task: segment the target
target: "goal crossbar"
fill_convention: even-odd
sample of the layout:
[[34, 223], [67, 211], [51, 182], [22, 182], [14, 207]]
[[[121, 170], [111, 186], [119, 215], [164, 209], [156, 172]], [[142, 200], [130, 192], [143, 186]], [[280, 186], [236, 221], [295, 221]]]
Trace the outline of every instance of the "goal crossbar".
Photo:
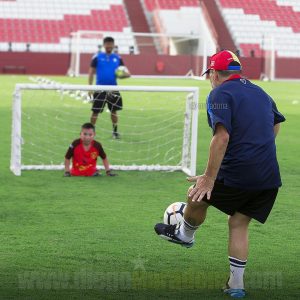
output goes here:
[[112, 85], [114, 86], [106, 85], [78, 85], [56, 84], [25, 84], [16, 84], [15, 89], [15, 93], [22, 90], [72, 90], [95, 91], [133, 91], [156, 92], [184, 92], [199, 93], [199, 87], [183, 87], [161, 86], [120, 86]]

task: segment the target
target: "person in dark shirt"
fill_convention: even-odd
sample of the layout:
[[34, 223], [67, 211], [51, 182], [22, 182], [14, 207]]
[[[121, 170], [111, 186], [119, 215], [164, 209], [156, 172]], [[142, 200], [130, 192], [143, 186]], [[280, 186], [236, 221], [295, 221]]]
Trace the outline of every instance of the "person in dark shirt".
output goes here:
[[[88, 83], [90, 85], [92, 85], [94, 80], [94, 76], [96, 73], [96, 85], [117, 85], [117, 78], [116, 71], [120, 66], [124, 66], [124, 62], [119, 55], [112, 52], [115, 46], [113, 37], [106, 37], [103, 41], [105, 52], [99, 52], [93, 56], [89, 70]], [[93, 102], [91, 119], [91, 123], [95, 126], [98, 116], [98, 114], [103, 112], [106, 103], [111, 113], [111, 117], [113, 129], [112, 137], [116, 139], [120, 139], [120, 135], [118, 132], [118, 118], [117, 111], [122, 109], [122, 99], [121, 94], [117, 91], [98, 91], [93, 94]], [[125, 70], [120, 78], [127, 78], [131, 76], [129, 72], [125, 67]]]
[[230, 266], [230, 276], [223, 291], [234, 298], [241, 298], [245, 297], [244, 280], [244, 270], [246, 265], [248, 253], [248, 226], [252, 218], [264, 224], [275, 201], [281, 182], [279, 168], [276, 156], [275, 138], [279, 131], [280, 123], [285, 121], [284, 116], [279, 112], [273, 99], [262, 89], [241, 76], [241, 63], [235, 54], [230, 51], [224, 50], [212, 56], [209, 69], [203, 74], [209, 73], [212, 89], [207, 99], [207, 107], [208, 123], [213, 133], [207, 166], [203, 175], [187, 178], [192, 182], [196, 182], [188, 191], [188, 203], [184, 213], [183, 222], [177, 225], [156, 224], [155, 229], [156, 233], [163, 238], [186, 247], [191, 247], [194, 243], [194, 233], [206, 218], [207, 208], [211, 205], [228, 215], [229, 235], [228, 253]]
[[[67, 151], [65, 157], [65, 171], [64, 176], [68, 177], [71, 176], [98, 176], [99, 174], [97, 167], [97, 157], [100, 156], [103, 162], [104, 167], [106, 171], [106, 176], [113, 176], [117, 175], [111, 172], [106, 154], [101, 144], [94, 140], [95, 134], [95, 128], [93, 124], [89, 123], [84, 123], [81, 128], [80, 139], [77, 139], [72, 142]], [[72, 168], [69, 166], [72, 158]]]

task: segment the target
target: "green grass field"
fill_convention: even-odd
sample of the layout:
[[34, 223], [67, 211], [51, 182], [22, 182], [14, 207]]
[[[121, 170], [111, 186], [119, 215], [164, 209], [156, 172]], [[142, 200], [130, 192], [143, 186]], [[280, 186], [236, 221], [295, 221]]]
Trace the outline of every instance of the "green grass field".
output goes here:
[[[1, 227], [0, 260], [0, 299], [227, 299], [220, 291], [228, 275], [227, 242], [227, 216], [210, 207], [206, 222], [197, 233], [196, 245], [189, 250], [163, 241], [154, 234], [153, 227], [162, 217], [164, 209], [172, 202], [184, 200], [188, 184], [184, 173], [144, 172], [118, 172], [120, 176], [113, 178], [62, 178], [62, 171], [24, 171], [21, 177], [15, 176], [9, 171], [11, 123], [11, 104], [14, 85], [19, 82], [30, 82], [27, 76], [0, 76], [1, 82], [0, 100], [1, 138], [0, 173], [1, 184], [0, 197], [1, 201], [0, 220]], [[250, 227], [250, 251], [246, 272], [247, 299], [299, 299], [299, 250], [299, 236], [300, 144], [298, 131], [300, 126], [300, 83], [282, 82], [266, 83], [258, 82], [276, 101], [279, 109], [288, 119], [282, 126], [277, 142], [278, 156], [281, 168], [283, 186], [267, 223], [263, 226], [254, 221]], [[200, 102], [204, 103], [210, 87], [208, 82], [183, 80], [154, 80], [130, 79], [121, 83], [131, 85], [149, 85], [200, 86]], [[201, 109], [199, 116], [199, 132], [197, 170], [201, 173], [205, 165], [211, 131], [207, 125], [205, 110]], [[65, 77], [52, 78], [65, 83], [86, 83], [86, 78], [73, 79]], [[90, 112], [88, 104], [82, 114], [82, 121], [89, 117]], [[78, 132], [77, 124], [80, 120], [74, 120], [74, 132]], [[60, 145], [63, 157], [66, 145]], [[41, 121], [38, 129], [43, 130]], [[32, 110], [37, 108], [32, 104]], [[53, 128], [53, 135], [57, 134]]]

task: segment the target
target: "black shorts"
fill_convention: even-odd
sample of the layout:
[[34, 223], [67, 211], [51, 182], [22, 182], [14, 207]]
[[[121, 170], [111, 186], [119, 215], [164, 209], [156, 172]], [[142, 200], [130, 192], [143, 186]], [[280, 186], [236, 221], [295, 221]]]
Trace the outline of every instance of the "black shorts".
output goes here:
[[206, 203], [215, 207], [228, 215], [233, 215], [237, 212], [241, 213], [262, 223], [265, 223], [271, 211], [276, 198], [278, 192], [278, 188], [257, 191], [245, 190], [226, 186], [221, 182], [216, 181], [209, 201], [206, 197], [203, 199]]
[[95, 92], [93, 96], [93, 102], [92, 111], [95, 113], [102, 113], [104, 109], [106, 102], [110, 111], [113, 111], [122, 110], [122, 98], [119, 92], [117, 91], [112, 92], [106, 91], [102, 91], [100, 92]]

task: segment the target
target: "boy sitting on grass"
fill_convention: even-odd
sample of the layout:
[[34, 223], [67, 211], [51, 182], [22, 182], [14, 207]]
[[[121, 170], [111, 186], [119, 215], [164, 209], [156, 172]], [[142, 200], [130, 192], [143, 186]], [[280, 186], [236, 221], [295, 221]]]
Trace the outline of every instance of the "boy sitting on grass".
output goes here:
[[[93, 124], [89, 123], [84, 123], [81, 127], [80, 139], [75, 139], [69, 147], [65, 156], [65, 170], [64, 177], [75, 176], [98, 176], [100, 175], [96, 167], [97, 163], [97, 157], [99, 156], [102, 158], [103, 164], [105, 168], [107, 176], [113, 176], [118, 175], [111, 172], [108, 160], [106, 155], [100, 143], [94, 140], [95, 134], [95, 128]], [[72, 157], [72, 167], [70, 170], [70, 161]]]

